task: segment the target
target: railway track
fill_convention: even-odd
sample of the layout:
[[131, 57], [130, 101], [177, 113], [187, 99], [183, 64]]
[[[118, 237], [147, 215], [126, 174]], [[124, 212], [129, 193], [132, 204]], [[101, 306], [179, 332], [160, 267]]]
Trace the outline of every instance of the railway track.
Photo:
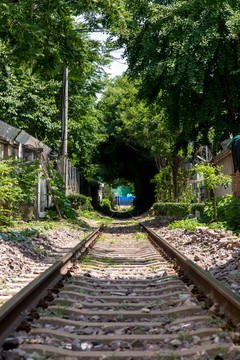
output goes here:
[[[161, 245], [151, 233], [153, 245], [147, 238], [146, 234], [129, 226], [113, 225], [107, 229], [94, 246], [98, 230], [92, 238], [88, 237], [78, 248], [78, 253], [83, 254], [90, 243], [92, 248], [89, 253], [76, 262], [72, 264], [77, 255], [72, 253], [71, 263], [64, 264], [65, 270], [58, 268], [57, 272], [52, 273], [48, 286], [53, 285], [53, 277], [60, 279], [60, 272], [65, 274], [55, 290], [48, 293], [31, 315], [27, 314], [17, 332], [13, 331], [3, 342], [2, 359], [30, 359], [39, 357], [41, 359], [144, 359], [240, 359], [240, 348], [230, 340], [230, 335], [220, 327], [222, 319], [217, 317], [212, 318], [206, 308], [206, 301], [203, 307], [201, 301], [206, 299], [201, 292], [209, 293], [209, 283], [206, 288], [196, 279], [201, 289], [197, 294], [197, 298], [191, 291], [195, 292], [196, 288], [192, 282], [191, 272], [187, 275], [176, 265], [175, 260], [171, 263], [155, 249]], [[235, 305], [234, 314], [235, 321], [238, 322], [237, 308], [240, 309], [240, 304], [237, 298], [228, 293], [222, 309], [230, 316], [230, 306], [225, 304], [231, 299]], [[14, 318], [16, 311], [12, 305], [12, 311], [7, 316], [0, 312], [0, 329], [10, 317]], [[237, 330], [231, 332], [231, 337], [238, 341]], [[27, 333], [22, 330], [30, 329], [29, 318], [31, 318], [31, 332]], [[210, 294], [222, 301], [214, 291]], [[35, 300], [35, 307], [39, 302], [39, 294]], [[33, 303], [29, 301], [28, 308], [32, 307]], [[22, 304], [18, 311], [25, 309]], [[164, 252], [168, 254], [168, 249], [164, 247]], [[17, 343], [20, 347], [14, 349]], [[225, 290], [221, 287], [221, 294]]]

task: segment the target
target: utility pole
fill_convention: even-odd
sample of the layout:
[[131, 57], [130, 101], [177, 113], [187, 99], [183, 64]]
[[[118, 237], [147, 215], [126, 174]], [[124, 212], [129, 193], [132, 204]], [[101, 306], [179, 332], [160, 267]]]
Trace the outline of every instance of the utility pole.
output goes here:
[[[66, 67], [63, 71], [63, 75], [62, 96], [62, 143], [61, 148], [63, 163], [63, 182], [64, 180], [66, 190], [65, 193], [67, 196], [68, 188], [68, 158], [67, 154], [68, 148], [67, 150], [68, 134], [67, 128], [68, 124], [68, 68]], [[87, 33], [91, 30], [83, 29], [74, 29], [74, 31], [76, 31], [80, 33], [84, 33], [85, 31]], [[102, 30], [100, 31], [94, 31], [97, 32], [101, 32]]]
[[68, 68], [63, 69], [63, 76], [62, 97], [62, 148], [63, 168], [63, 178], [65, 185], [66, 190], [65, 191], [67, 195], [68, 179], [68, 161], [67, 154], [68, 148], [67, 150], [68, 132], [67, 128], [68, 122]]

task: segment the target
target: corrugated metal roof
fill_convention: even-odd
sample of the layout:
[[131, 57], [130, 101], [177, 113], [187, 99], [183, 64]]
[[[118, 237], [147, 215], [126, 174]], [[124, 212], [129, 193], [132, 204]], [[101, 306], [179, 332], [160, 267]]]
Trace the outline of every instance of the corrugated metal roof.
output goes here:
[[48, 146], [44, 144], [40, 141], [27, 133], [25, 132], [27, 131], [21, 131], [21, 133], [17, 136], [15, 140], [25, 145], [29, 145], [35, 148], [43, 148], [46, 153], [50, 153], [52, 149]]
[[19, 133], [20, 131], [19, 129], [8, 124], [0, 120], [0, 136], [1, 136], [14, 140]]
[[41, 142], [37, 139], [30, 135], [24, 131], [20, 131], [22, 132], [17, 136], [15, 140], [25, 145], [29, 145], [35, 148], [42, 148], [48, 153], [52, 152], [51, 151], [51, 148]]
[[20, 143], [31, 146], [34, 148], [43, 148], [45, 152], [49, 154], [51, 152], [51, 148], [48, 146], [44, 144], [26, 132], [21, 130], [6, 123], [0, 120], [0, 136], [13, 140], [15, 140]]

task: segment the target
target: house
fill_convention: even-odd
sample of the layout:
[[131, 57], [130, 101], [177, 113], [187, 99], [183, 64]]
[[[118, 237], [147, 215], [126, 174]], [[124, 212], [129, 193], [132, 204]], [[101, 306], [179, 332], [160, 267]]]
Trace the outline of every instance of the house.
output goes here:
[[[16, 159], [20, 157], [22, 158], [27, 162], [32, 162], [39, 159], [41, 163], [40, 167], [42, 168], [49, 164], [50, 164], [50, 158], [51, 148], [26, 132], [8, 124], [0, 120], [0, 158], [5, 159], [9, 157]], [[51, 205], [52, 200], [50, 195], [47, 182], [43, 175], [40, 171], [38, 183], [36, 189], [36, 201], [34, 207], [34, 214], [36, 218], [41, 218], [45, 216], [45, 209]], [[89, 184], [76, 168], [74, 167], [68, 162], [68, 191], [88, 195], [89, 189]], [[57, 160], [56, 169], [62, 176], [63, 172], [63, 163], [62, 158]]]

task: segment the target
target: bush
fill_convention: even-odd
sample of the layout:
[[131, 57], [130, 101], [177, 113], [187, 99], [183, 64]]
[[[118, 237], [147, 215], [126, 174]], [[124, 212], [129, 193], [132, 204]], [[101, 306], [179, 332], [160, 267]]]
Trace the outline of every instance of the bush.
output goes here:
[[93, 211], [93, 207], [91, 203], [92, 199], [91, 197], [88, 197], [82, 194], [78, 194], [70, 193], [67, 197], [68, 199], [71, 203], [75, 210], [89, 211]]
[[5, 160], [1, 159], [0, 162], [0, 225], [11, 225], [12, 222], [18, 218], [21, 218], [21, 211], [23, 207], [30, 208], [33, 206], [36, 194], [35, 186], [38, 182], [39, 162], [37, 161], [31, 164], [27, 164], [23, 159], [19, 159], [15, 160], [11, 158]]
[[187, 219], [178, 220], [168, 225], [169, 228], [172, 229], [183, 228], [187, 230], [196, 230], [197, 227], [205, 227], [207, 226], [212, 229], [225, 230], [226, 230], [226, 224], [222, 222], [214, 222], [208, 225], [206, 223], [202, 222], [202, 219], [190, 218], [185, 218]]
[[153, 206], [154, 213], [157, 215], [168, 215], [185, 216], [189, 214], [189, 213], [193, 213], [193, 214], [197, 211], [199, 211], [201, 215], [203, 212], [204, 207], [204, 203], [197, 203], [193, 204], [185, 203], [155, 203]]
[[[220, 198], [217, 198], [216, 203], [217, 210], [218, 216], [218, 220], [222, 222], [226, 222], [227, 226], [230, 230], [239, 230], [240, 226], [240, 199], [235, 197], [232, 195], [228, 195]], [[212, 219], [214, 215], [214, 206], [213, 202], [207, 202], [204, 211], [204, 215], [208, 217], [208, 220]]]
[[112, 202], [108, 199], [101, 199], [99, 205], [99, 210], [103, 212], [108, 213], [112, 210], [111, 203]]
[[111, 208], [113, 208], [115, 204], [115, 195], [110, 185], [106, 184], [107, 183], [104, 183], [103, 192], [103, 198], [105, 199], [109, 199], [111, 203]]
[[[76, 217], [76, 212], [71, 203], [65, 194], [65, 185], [61, 175], [54, 168], [48, 165], [47, 170], [48, 170], [47, 174], [48, 180], [51, 186], [52, 193], [57, 204], [62, 217], [68, 219], [75, 219]], [[47, 217], [51, 219], [56, 219], [58, 218], [58, 214], [53, 214], [56, 210], [55, 203], [51, 208], [46, 211], [47, 213]]]
[[203, 226], [202, 224], [198, 222], [196, 218], [189, 218], [182, 220], [178, 220], [168, 225], [168, 226], [170, 229], [183, 228], [187, 230], [194, 230], [199, 226]]

